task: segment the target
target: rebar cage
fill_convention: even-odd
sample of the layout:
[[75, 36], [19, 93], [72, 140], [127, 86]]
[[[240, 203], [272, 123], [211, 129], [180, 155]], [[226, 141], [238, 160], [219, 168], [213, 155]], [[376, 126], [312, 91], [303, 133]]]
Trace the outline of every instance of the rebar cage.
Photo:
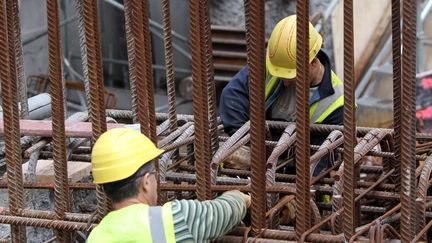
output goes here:
[[[394, 123], [393, 129], [366, 128], [356, 127], [355, 106], [353, 0], [344, 0], [344, 126], [326, 125], [310, 125], [309, 117], [308, 48], [309, 0], [297, 1], [297, 43], [296, 123], [266, 121], [264, 109], [265, 49], [265, 0], [245, 0], [247, 62], [249, 66], [250, 120], [231, 137], [224, 136], [217, 114], [208, 0], [189, 0], [191, 44], [192, 48], [193, 116], [177, 114], [171, 24], [169, 0], [162, 0], [165, 48], [167, 87], [169, 110], [168, 114], [155, 113], [151, 44], [149, 28], [149, 4], [147, 0], [125, 0], [125, 21], [132, 103], [132, 111], [105, 110], [97, 0], [74, 0], [78, 22], [83, 72], [88, 111], [65, 119], [64, 89], [59, 24], [59, 4], [57, 0], [47, 0], [49, 76], [52, 105], [52, 121], [35, 121], [26, 119], [28, 115], [26, 84], [24, 78], [18, 0], [0, 0], [0, 74], [4, 117], [0, 122], [0, 132], [4, 137], [5, 145], [0, 154], [6, 158], [7, 180], [0, 181], [0, 187], [8, 189], [9, 206], [5, 213], [0, 214], [0, 224], [10, 224], [12, 242], [26, 242], [26, 226], [55, 229], [57, 242], [73, 242], [77, 232], [88, 233], [110, 209], [110, 203], [101, 188], [91, 183], [69, 183], [67, 176], [67, 161], [71, 159], [89, 162], [91, 147], [83, 145], [86, 140], [94, 141], [108, 129], [138, 122], [141, 131], [166, 151], [157, 163], [159, 202], [183, 198], [211, 199], [221, 192], [235, 188], [252, 194], [250, 221], [236, 228], [226, 236], [218, 238], [215, 242], [272, 242], [293, 241], [326, 242], [379, 241], [398, 239], [407, 242], [422, 240], [427, 241], [427, 232], [432, 225], [430, 209], [432, 200], [428, 193], [432, 168], [432, 158], [429, 154], [432, 135], [416, 133], [415, 114], [415, 82], [416, 0], [402, 1], [392, 0]], [[22, 161], [35, 153], [54, 159], [54, 182], [46, 183], [24, 181], [22, 174]], [[71, 213], [70, 190], [95, 189], [97, 196], [97, 209], [93, 214]], [[31, 210], [24, 207], [24, 190], [42, 189], [54, 190], [54, 211]], [[251, 169], [243, 170], [221, 168], [223, 161], [240, 147], [250, 142], [251, 151]], [[281, 222], [281, 210], [295, 197], [295, 220], [288, 225]], [[310, 171], [321, 158], [329, 155], [333, 159], [332, 167], [314, 177]], [[310, 133], [328, 136], [323, 145], [310, 145]], [[296, 165], [294, 173], [280, 173], [280, 168], [293, 164], [294, 156]], [[364, 162], [370, 158], [381, 161], [377, 166]], [[114, 119], [118, 123], [106, 123]]]

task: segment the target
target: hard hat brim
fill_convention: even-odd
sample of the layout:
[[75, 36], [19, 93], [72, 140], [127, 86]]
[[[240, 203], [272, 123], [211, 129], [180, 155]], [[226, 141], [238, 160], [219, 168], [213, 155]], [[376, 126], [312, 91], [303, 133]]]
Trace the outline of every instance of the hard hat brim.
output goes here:
[[[103, 184], [118, 181], [125, 179], [129, 177], [139, 169], [140, 167], [156, 158], [166, 151], [160, 149], [156, 149], [150, 154], [146, 154], [148, 155], [144, 158], [138, 158], [144, 162], [140, 163], [132, 162], [127, 164], [123, 163], [120, 163], [116, 166], [114, 166], [118, 168], [111, 168], [111, 170], [113, 170], [118, 171], [116, 172], [118, 173], [114, 174], [94, 173], [94, 172], [98, 170], [93, 168], [93, 181], [96, 184]], [[108, 168], [104, 168], [101, 170], [105, 170]], [[122, 169], [124, 168], [129, 168], [126, 170]], [[133, 171], [133, 173], [130, 172]], [[94, 175], [96, 174], [97, 176]]]

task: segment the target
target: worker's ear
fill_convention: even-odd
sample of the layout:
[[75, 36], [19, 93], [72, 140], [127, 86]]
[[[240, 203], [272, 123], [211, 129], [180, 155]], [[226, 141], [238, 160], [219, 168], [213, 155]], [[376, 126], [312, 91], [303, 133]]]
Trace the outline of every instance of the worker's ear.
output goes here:
[[150, 179], [151, 175], [150, 173], [146, 173], [142, 178], [140, 185], [141, 189], [145, 192], [146, 192], [150, 191], [151, 185], [151, 181]]

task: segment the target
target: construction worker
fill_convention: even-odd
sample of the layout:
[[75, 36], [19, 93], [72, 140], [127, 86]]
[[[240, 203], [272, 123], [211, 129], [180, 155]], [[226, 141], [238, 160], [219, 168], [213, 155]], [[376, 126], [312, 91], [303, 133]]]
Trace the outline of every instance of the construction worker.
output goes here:
[[216, 199], [202, 202], [197, 200], [176, 200], [167, 203], [160, 207], [156, 206], [157, 202], [157, 181], [154, 160], [165, 151], [159, 149], [145, 136], [139, 132], [128, 128], [117, 128], [108, 131], [101, 135], [94, 145], [92, 153], [92, 172], [95, 183], [102, 186], [106, 193], [113, 203], [113, 210], [104, 217], [98, 226], [94, 228], [88, 238], [88, 243], [99, 242], [152, 242], [156, 243], [165, 242], [207, 242], [228, 232], [242, 220], [251, 202], [250, 197], [238, 191], [229, 191], [224, 193]]
[[[266, 55], [265, 105], [266, 116], [267, 120], [278, 120], [294, 122], [296, 117], [295, 106], [296, 99], [295, 92], [296, 68], [296, 15], [291, 15], [279, 21], [273, 30], [269, 40]], [[310, 122], [321, 124], [343, 124], [343, 83], [332, 70], [329, 58], [321, 49], [323, 39], [310, 22], [309, 24], [309, 71], [310, 97], [309, 101], [310, 107]], [[221, 119], [226, 133], [232, 135], [245, 123], [249, 120], [249, 86], [248, 79], [249, 71], [247, 65], [238, 72], [222, 91], [219, 109]], [[328, 166], [328, 159], [323, 159], [314, 170], [315, 175]], [[326, 137], [314, 137], [310, 138], [312, 144], [321, 144]], [[245, 150], [240, 153], [245, 154]]]

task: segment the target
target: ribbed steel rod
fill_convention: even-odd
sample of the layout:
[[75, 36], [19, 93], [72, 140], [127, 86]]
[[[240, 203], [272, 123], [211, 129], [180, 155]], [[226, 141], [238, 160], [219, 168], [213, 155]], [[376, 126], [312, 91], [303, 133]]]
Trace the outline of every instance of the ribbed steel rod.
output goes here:
[[170, 6], [170, 0], [162, 0], [162, 6], [164, 29], [164, 40], [165, 54], [166, 76], [167, 87], [168, 101], [168, 110], [170, 125], [170, 133], [174, 132], [177, 128], [177, 123], [176, 100], [175, 79], [173, 65], [173, 50], [171, 21]]
[[147, 104], [148, 94], [146, 84], [146, 77], [145, 56], [145, 47], [143, 30], [142, 1], [127, 0], [125, 3], [125, 15], [126, 33], [129, 67], [129, 76], [131, 88], [132, 100], [132, 110], [134, 114], [134, 122], [140, 124], [141, 132], [150, 138], [148, 108]]
[[416, 49], [416, 1], [413, 0], [409, 1], [403, 1], [402, 13], [403, 17], [402, 35], [402, 44], [403, 48], [402, 59], [402, 67], [401, 122], [401, 139], [400, 143], [401, 149], [401, 190], [400, 195], [402, 207], [401, 208], [401, 230], [402, 242], [409, 242], [414, 239], [415, 235], [416, 204], [415, 175], [416, 164], [415, 155], [415, 131], [416, 127], [415, 112], [415, 87], [416, 81], [415, 77], [416, 71], [415, 57]]
[[353, 0], [344, 0], [344, 132], [344, 150], [343, 157], [344, 161], [343, 182], [343, 204], [345, 209], [343, 213], [343, 232], [346, 239], [350, 239], [355, 232], [356, 222], [356, 214], [355, 193], [357, 178], [357, 174], [354, 157], [354, 148], [356, 144], [355, 110], [355, 98], [354, 94], [355, 90], [354, 50], [354, 31], [353, 8]]
[[297, 51], [296, 68], [297, 72], [296, 93], [296, 131], [297, 135], [296, 150], [296, 200], [297, 210], [295, 231], [298, 238], [310, 227], [311, 221], [310, 198], [310, 150], [309, 146], [310, 142], [309, 123], [309, 87], [310, 83], [309, 76], [309, 0], [297, 1], [297, 42]]
[[[62, 68], [62, 57], [60, 39], [59, 12], [58, 0], [47, 1], [48, 44], [49, 60], [49, 75], [52, 105], [53, 137], [53, 153], [54, 175], [55, 186], [54, 191], [55, 215], [57, 220], [62, 220], [70, 207], [70, 202], [68, 186], [68, 177], [66, 153], [66, 145], [65, 126], [64, 122], [65, 118], [64, 111], [63, 83]], [[57, 241], [62, 242], [71, 242], [70, 234], [66, 232], [58, 231], [57, 234]]]
[[395, 143], [394, 144], [394, 162], [393, 167], [396, 168], [395, 175], [392, 179], [398, 185], [397, 190], [401, 189], [400, 188], [400, 177], [401, 155], [401, 148], [400, 144], [401, 134], [401, 71], [401, 8], [401, 0], [392, 0], [391, 4], [392, 22], [392, 48], [393, 70], [393, 125], [394, 133], [393, 135]]
[[[192, 77], [193, 83], [192, 87], [193, 97], [193, 105], [195, 124], [195, 138], [194, 142], [195, 152], [195, 163], [197, 174], [197, 197], [201, 200], [209, 199], [212, 197], [210, 185], [211, 185], [209, 163], [211, 160], [210, 154], [209, 131], [207, 87], [207, 83], [202, 78], [206, 69], [206, 59], [203, 60], [203, 56], [202, 53], [205, 52], [205, 46], [202, 45], [202, 21], [201, 16], [203, 4], [205, 4], [198, 0], [190, 0], [190, 24], [192, 52]], [[207, 5], [207, 0], [203, 2]]]
[[208, 103], [209, 119], [209, 124], [211, 144], [211, 154], [214, 155], [219, 147], [218, 130], [218, 125], [216, 108], [216, 92], [214, 76], [213, 53], [211, 34], [210, 12], [209, 9], [209, 1], [201, 1], [200, 3], [202, 7], [200, 8], [202, 33], [201, 40], [202, 45], [204, 48], [202, 52], [202, 59], [205, 64], [204, 69], [203, 75], [202, 79], [206, 81], [206, 87], [202, 87], [207, 89], [207, 97], [205, 97]]
[[266, 179], [265, 175], [266, 171], [265, 126], [264, 93], [265, 67], [264, 68], [265, 58], [264, 54], [265, 46], [265, 13], [264, 6], [265, 2], [262, 0], [245, 0], [246, 21], [248, 28], [246, 29], [247, 51], [247, 61], [249, 68], [249, 82], [250, 120], [251, 126], [250, 131], [251, 137], [250, 141], [251, 147], [251, 165], [252, 179], [251, 184], [252, 190], [251, 221], [251, 225], [253, 233], [257, 233], [265, 227], [266, 197], [264, 193], [266, 186]]
[[149, 131], [149, 138], [155, 143], [157, 142], [156, 133], [156, 116], [155, 112], [154, 89], [154, 82], [153, 75], [152, 58], [153, 54], [152, 53], [151, 38], [149, 26], [149, 0], [142, 0], [141, 8], [143, 21], [143, 25], [144, 49], [145, 82], [147, 94], [147, 108], [146, 112], [148, 113], [148, 119], [147, 124]]
[[[14, 82], [16, 87], [15, 59], [15, 55], [13, 43], [14, 39], [13, 24], [9, 22], [13, 19], [13, 14], [8, 14], [12, 9], [11, 1], [2, 0], [0, 7], [0, 32], [3, 33], [0, 37], [0, 73], [2, 96], [2, 101], [4, 125], [5, 159], [7, 167], [8, 179], [10, 186], [8, 187], [9, 205], [13, 215], [17, 215], [19, 211], [23, 206], [23, 195], [20, 144], [20, 139], [18, 117], [18, 112], [16, 88], [15, 93], [12, 87]], [[11, 239], [15, 242], [26, 242], [25, 228], [17, 226], [11, 226]]]
[[[105, 107], [102, 106], [101, 97], [104, 97], [103, 89], [102, 70], [102, 64], [100, 58], [100, 43], [99, 34], [94, 33], [99, 31], [97, 12], [97, 0], [91, 0], [82, 2], [82, 0], [77, 0], [78, 10], [81, 5], [83, 10], [78, 12], [78, 14], [82, 14], [82, 18], [84, 26], [84, 40], [85, 48], [81, 48], [83, 56], [82, 62], [84, 67], [83, 70], [87, 71], [88, 86], [90, 97], [88, 97], [89, 105], [90, 119], [92, 123], [92, 137], [93, 143], [106, 130]], [[97, 208], [98, 216], [102, 217], [108, 212], [107, 203], [107, 199], [101, 188], [97, 187]]]
[[10, 14], [10, 18], [8, 21], [13, 20], [14, 43], [15, 55], [16, 71], [18, 87], [18, 91], [20, 106], [20, 118], [26, 118], [29, 112], [28, 108], [27, 97], [27, 86], [26, 81], [24, 76], [23, 57], [22, 53], [21, 32], [19, 10], [18, 0], [12, 0], [8, 2], [12, 7], [13, 13]]

